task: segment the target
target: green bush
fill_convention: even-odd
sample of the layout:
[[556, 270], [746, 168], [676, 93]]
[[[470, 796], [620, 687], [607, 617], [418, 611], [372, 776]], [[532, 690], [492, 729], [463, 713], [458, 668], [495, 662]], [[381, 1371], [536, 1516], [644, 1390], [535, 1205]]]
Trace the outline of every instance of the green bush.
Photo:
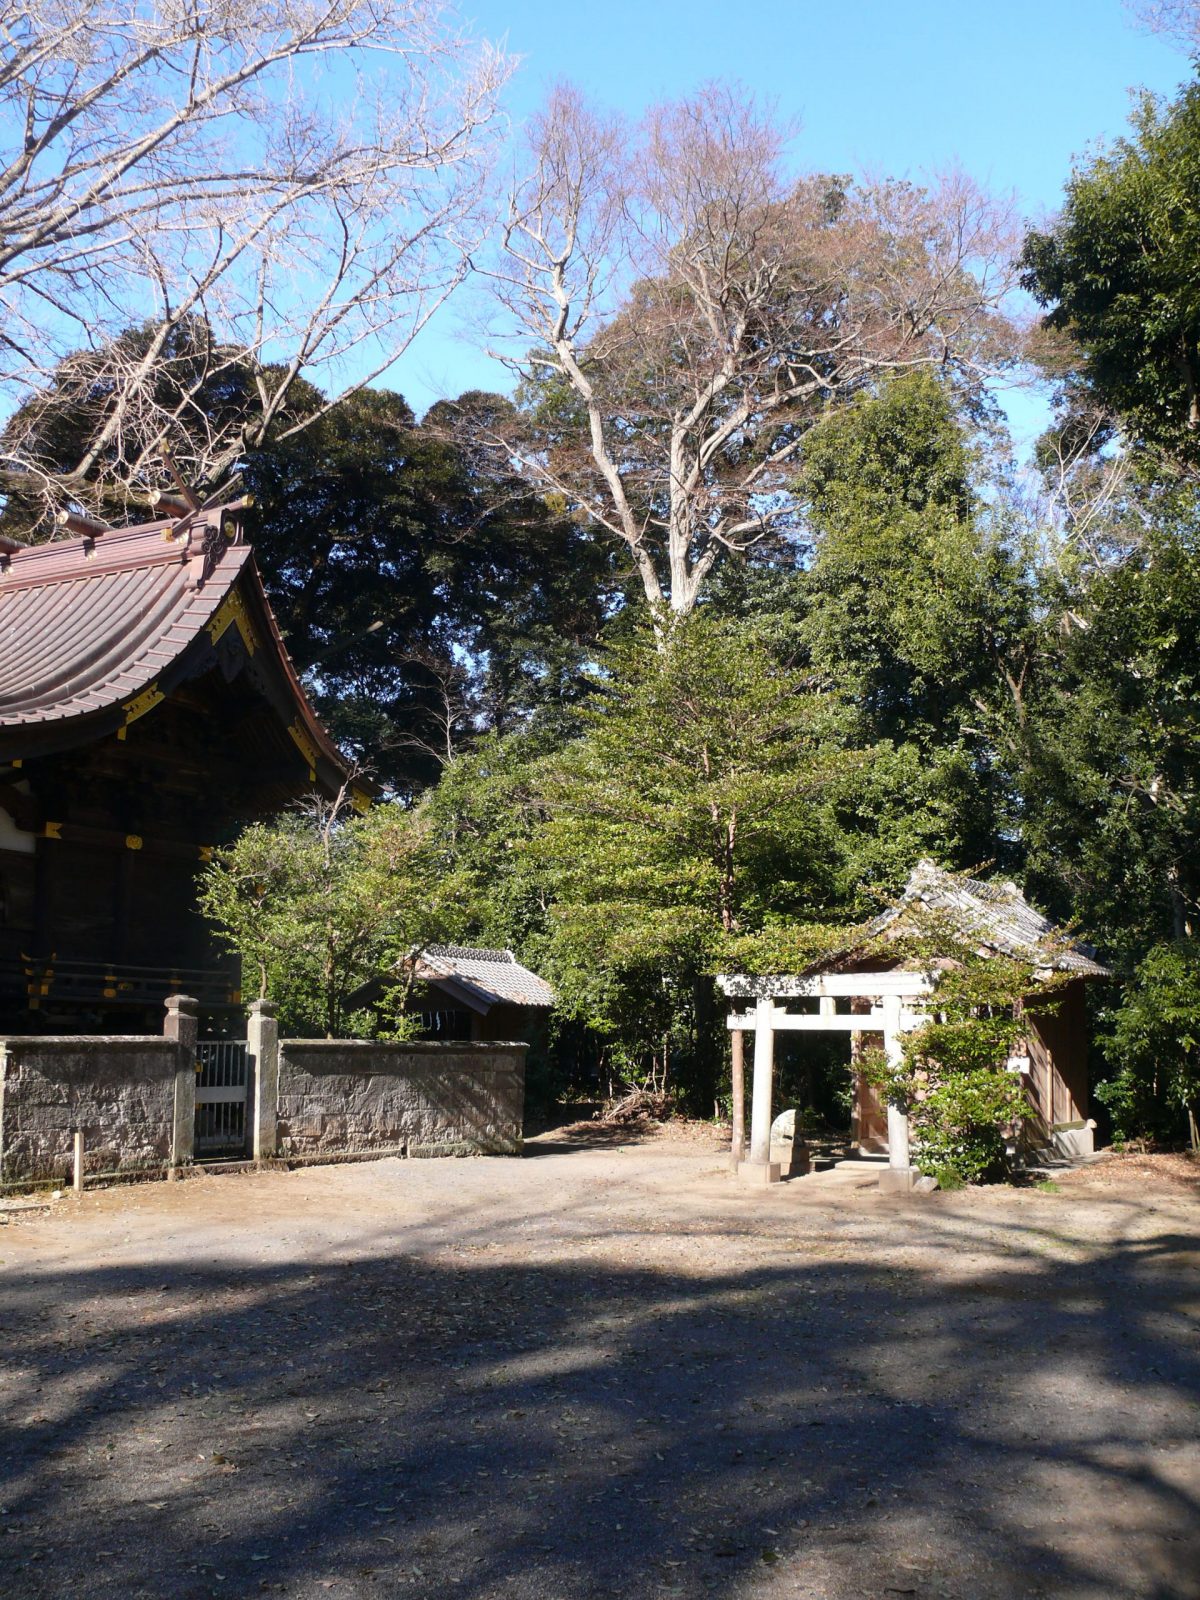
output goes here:
[[1122, 1142], [1146, 1136], [1174, 1142], [1189, 1133], [1194, 1148], [1198, 1144], [1196, 1126], [1200, 1113], [1200, 949], [1195, 941], [1186, 939], [1155, 946], [1139, 965], [1120, 1006], [1107, 1017], [1106, 1057], [1118, 1069], [1114, 1077], [1096, 1086], [1096, 1097], [1106, 1106], [1112, 1119], [1115, 1140]]
[[[891, 1066], [878, 1054], [864, 1060], [866, 1075], [883, 1089], [885, 1097], [908, 1114], [914, 1165], [946, 1188], [948, 1175], [965, 1184], [1007, 1176], [1010, 1166], [1009, 1148], [1012, 1134], [1031, 1113], [1022, 1078], [1008, 1069], [1007, 1059], [1028, 1028], [1021, 1014], [1023, 1000], [1036, 985], [1030, 966], [1001, 958], [970, 956], [954, 968], [939, 973], [930, 1020], [904, 1037], [902, 1061]], [[1038, 984], [1039, 1011], [1054, 1003], [1044, 998], [1050, 985]]]
[[966, 1187], [965, 1181], [956, 1168], [950, 1165], [934, 1168], [927, 1174], [936, 1178], [940, 1189], [947, 1192], [952, 1192]]
[[923, 1056], [930, 1074], [924, 1096], [910, 1106], [910, 1132], [914, 1146], [914, 1162], [920, 1171], [938, 1176], [940, 1183], [948, 1169], [966, 1183], [1005, 1176], [1009, 1168], [1008, 1147], [1010, 1131], [1029, 1112], [1021, 1078], [1001, 1066], [990, 1065], [963, 1072], [941, 1072], [929, 1056]]

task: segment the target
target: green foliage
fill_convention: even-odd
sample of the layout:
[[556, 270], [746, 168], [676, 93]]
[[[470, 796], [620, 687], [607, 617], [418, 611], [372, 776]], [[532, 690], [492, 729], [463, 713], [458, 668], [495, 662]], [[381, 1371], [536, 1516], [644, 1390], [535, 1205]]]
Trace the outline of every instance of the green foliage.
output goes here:
[[1200, 948], [1190, 939], [1156, 946], [1140, 962], [1119, 1006], [1110, 1014], [1104, 1047], [1107, 1060], [1117, 1069], [1115, 1077], [1097, 1086], [1096, 1094], [1108, 1108], [1117, 1134], [1123, 1139], [1151, 1132], [1171, 1141], [1188, 1132], [1195, 1143], [1195, 1124], [1200, 1115]]
[[294, 660], [310, 673], [318, 705], [333, 731], [369, 760], [381, 779], [407, 794], [431, 784], [448, 761], [483, 730], [507, 731], [533, 714], [557, 724], [584, 690], [583, 664], [599, 630], [612, 585], [609, 558], [587, 532], [468, 441], [511, 407], [498, 397], [473, 393], [436, 407], [420, 426], [399, 394], [367, 389], [340, 404], [302, 434], [253, 454], [245, 472], [256, 499], [252, 534], [258, 561]]
[[405, 997], [403, 982], [390, 985], [379, 1008], [384, 1020], [356, 1001], [364, 987], [385, 978], [405, 956], [458, 931], [458, 883], [435, 851], [425, 819], [395, 806], [380, 806], [363, 817], [348, 817], [336, 804], [285, 816], [273, 825], [253, 824], [232, 846], [217, 853], [201, 878], [200, 905], [257, 983], [259, 995], [277, 1002], [283, 1028], [335, 1037], [380, 1031], [393, 1038], [412, 1030], [398, 1016]]
[[840, 849], [834, 896], [849, 918], [876, 913], [902, 889], [915, 862], [925, 856], [964, 866], [997, 852], [994, 806], [974, 755], [960, 743], [937, 745], [927, 751], [915, 738], [881, 741], [871, 748], [868, 759], [844, 767], [832, 780], [828, 792], [830, 819]]
[[804, 626], [814, 666], [860, 708], [872, 738], [923, 737], [927, 741], [958, 736], [963, 712], [1009, 634], [1021, 625], [1022, 594], [1018, 575], [1002, 542], [986, 533], [974, 483], [977, 465], [951, 392], [929, 373], [917, 372], [892, 381], [824, 421], [807, 439], [797, 488], [806, 500], [816, 551], [808, 588], [809, 613]]
[[975, 484], [983, 465], [952, 390], [927, 372], [898, 377], [827, 417], [808, 437], [797, 487], [807, 506], [815, 553], [805, 590], [806, 611], [800, 629], [816, 672], [845, 703], [854, 722], [856, 742], [875, 744], [875, 760], [839, 785], [838, 820], [848, 842], [844, 894], [852, 900], [858, 883], [895, 892], [915, 858], [931, 853], [962, 866], [996, 856], [1012, 804], [1005, 767], [995, 748], [992, 706], [1026, 678], [1035, 607], [1025, 563], [1008, 538], [1004, 521], [986, 506]]
[[837, 839], [823, 798], [834, 774], [862, 758], [841, 748], [838, 708], [777, 656], [770, 628], [703, 610], [674, 626], [660, 644], [648, 631], [609, 645], [589, 699], [574, 712], [576, 736], [560, 743], [535, 729], [489, 741], [449, 766], [426, 811], [443, 847], [470, 885], [478, 938], [514, 947], [557, 986], [561, 1039], [580, 1029], [599, 1043], [601, 1072], [638, 1081], [665, 1072], [707, 1110], [727, 1045], [712, 975], [731, 966], [755, 968], [804, 965], [833, 938], [830, 896], [837, 863]]
[[1063, 603], [1081, 621], [1058, 631], [1051, 668], [1028, 699], [1021, 737], [1022, 832], [1033, 884], [1059, 912], [1070, 912], [1104, 943], [1127, 972], [1154, 944], [1185, 936], [1200, 906], [1200, 670], [1194, 646], [1200, 624], [1200, 504], [1193, 489], [1146, 492], [1140, 502], [1140, 534], [1136, 543], [1078, 585]]
[[1067, 332], [1084, 350], [1086, 379], [1099, 398], [1122, 418], [1132, 437], [1168, 452], [1192, 466], [1200, 462], [1200, 305], [1195, 268], [1200, 245], [1200, 85], [1190, 84], [1169, 104], [1144, 95], [1133, 117], [1131, 134], [1074, 172], [1060, 220], [1050, 233], [1031, 232], [1024, 247], [1024, 285], [1048, 310], [1047, 325]]
[[599, 887], [620, 925], [628, 921], [621, 908], [656, 904], [728, 934], [761, 925], [767, 909], [765, 888], [776, 912], [789, 900], [805, 905], [828, 869], [816, 801], [842, 757], [833, 742], [837, 708], [763, 648], [751, 630], [704, 613], [675, 625], [660, 647], [648, 634], [606, 652], [604, 679], [582, 717], [586, 734], [545, 769], [543, 795], [549, 818], [540, 847], [564, 877], [593, 900]]
[[821, 798], [833, 772], [847, 758], [834, 744], [835, 708], [763, 647], [751, 628], [703, 612], [675, 625], [659, 647], [650, 635], [609, 651], [596, 696], [582, 714], [585, 735], [542, 765], [538, 796], [545, 818], [526, 847], [549, 893], [550, 956], [564, 1007], [634, 1057], [660, 1057], [684, 1018], [679, 1048], [695, 1056], [697, 1029], [711, 1028], [716, 1005], [710, 977], [736, 953], [746, 959], [746, 939], [796, 919], [807, 920], [827, 902], [834, 862]]
[[936, 1177], [940, 1190], [947, 1192], [954, 1192], [966, 1188], [966, 1182], [955, 1167], [949, 1165], [928, 1168], [928, 1175]]
[[[1035, 987], [1032, 969], [1026, 964], [1001, 958], [970, 955], [952, 967], [939, 971], [928, 1022], [904, 1036], [901, 1061], [892, 1066], [880, 1054], [867, 1058], [863, 1070], [909, 1118], [914, 1160], [920, 1171], [937, 1176], [943, 1188], [949, 1172], [965, 1183], [1002, 1175], [1008, 1168], [1007, 1148], [1013, 1132], [1031, 1113], [1021, 1076], [1007, 1069], [1007, 1060], [1028, 1029], [1021, 1015], [1023, 1001]], [[1052, 985], [1037, 985], [1039, 1012], [1053, 1005]], [[944, 942], [928, 935], [913, 947], [944, 951]]]
[[1006, 1147], [1010, 1128], [1021, 1119], [1027, 1107], [1020, 1081], [1001, 1067], [991, 1066], [957, 1071], [937, 1065], [923, 1099], [915, 1104], [911, 1120], [916, 1143], [916, 1164], [921, 1171], [938, 1174], [949, 1168], [968, 1183], [1007, 1171]]

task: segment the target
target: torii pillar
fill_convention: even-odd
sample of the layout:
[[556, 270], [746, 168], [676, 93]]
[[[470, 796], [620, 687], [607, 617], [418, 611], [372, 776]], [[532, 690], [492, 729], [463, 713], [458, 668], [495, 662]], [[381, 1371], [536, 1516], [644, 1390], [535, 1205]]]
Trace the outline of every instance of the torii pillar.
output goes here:
[[[880, 1192], [905, 1192], [911, 1189], [917, 1175], [910, 1162], [909, 1125], [907, 1113], [889, 1101], [887, 1108], [888, 1138], [888, 1168], [880, 1174]], [[898, 1066], [902, 1059], [901, 1032], [901, 999], [897, 996], [885, 996], [883, 1000], [884, 1020], [884, 1048], [889, 1066]]]
[[772, 998], [759, 996], [756, 1003], [750, 1147], [748, 1160], [742, 1162], [738, 1169], [739, 1177], [746, 1183], [763, 1187], [781, 1181], [781, 1166], [770, 1161], [774, 1054], [774, 1002]]

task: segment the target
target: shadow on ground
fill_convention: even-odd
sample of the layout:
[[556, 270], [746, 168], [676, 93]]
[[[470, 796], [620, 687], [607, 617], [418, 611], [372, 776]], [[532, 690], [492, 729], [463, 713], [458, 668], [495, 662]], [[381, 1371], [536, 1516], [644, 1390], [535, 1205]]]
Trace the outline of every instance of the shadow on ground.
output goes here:
[[284, 1268], [206, 1263], [5, 1276], [1, 1584], [8, 1600], [67, 1595], [421, 1594], [580, 1600], [603, 1596], [710, 1595], [1142, 1596], [1178, 1600], [1200, 1594], [1200, 1510], [1193, 1476], [1200, 1356], [1194, 1334], [1195, 1274], [1177, 1268], [1197, 1241], [1180, 1232], [1047, 1261], [1038, 1230], [1015, 1231], [1011, 1266], [963, 1269], [963, 1241], [934, 1215], [912, 1226], [947, 1253], [947, 1274], [897, 1270], [884, 1258], [824, 1261], [818, 1249], [729, 1271], [653, 1271], [630, 1260], [449, 1266], [397, 1252], [394, 1238], [367, 1260]]

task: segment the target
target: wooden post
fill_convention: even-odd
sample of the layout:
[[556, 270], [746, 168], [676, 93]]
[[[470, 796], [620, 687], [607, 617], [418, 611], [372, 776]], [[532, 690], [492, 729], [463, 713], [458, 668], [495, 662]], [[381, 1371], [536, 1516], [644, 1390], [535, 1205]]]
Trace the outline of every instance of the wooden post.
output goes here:
[[774, 1003], [770, 997], [759, 997], [756, 1009], [750, 1149], [749, 1160], [740, 1167], [739, 1174], [749, 1182], [764, 1185], [779, 1181], [780, 1166], [770, 1162], [774, 1050]]
[[731, 1076], [732, 1130], [730, 1160], [731, 1169], [736, 1172], [745, 1155], [745, 1081], [744, 1058], [744, 1031], [736, 1028], [731, 1035]]
[[74, 1162], [73, 1179], [74, 1191], [76, 1195], [82, 1195], [84, 1187], [84, 1131], [77, 1128], [74, 1132], [74, 1143], [73, 1158]]

